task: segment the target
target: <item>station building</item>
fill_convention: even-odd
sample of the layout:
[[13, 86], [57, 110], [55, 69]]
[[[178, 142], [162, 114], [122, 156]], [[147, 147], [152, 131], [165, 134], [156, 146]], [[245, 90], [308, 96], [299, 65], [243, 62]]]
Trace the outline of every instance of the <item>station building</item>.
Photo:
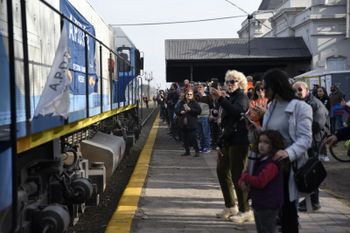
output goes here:
[[309, 85], [318, 84], [324, 86], [329, 92], [331, 84], [336, 84], [343, 93], [350, 93], [350, 45], [349, 41], [350, 29], [350, 0], [262, 0], [259, 8], [243, 21], [241, 28], [238, 32], [239, 38], [227, 39], [170, 40], [165, 40], [166, 56], [166, 74], [168, 82], [181, 81], [186, 78], [195, 81], [204, 81], [213, 78], [223, 79], [226, 70], [231, 69], [239, 70], [258, 79], [261, 74], [269, 68], [276, 67], [284, 69], [292, 76], [307, 81]]

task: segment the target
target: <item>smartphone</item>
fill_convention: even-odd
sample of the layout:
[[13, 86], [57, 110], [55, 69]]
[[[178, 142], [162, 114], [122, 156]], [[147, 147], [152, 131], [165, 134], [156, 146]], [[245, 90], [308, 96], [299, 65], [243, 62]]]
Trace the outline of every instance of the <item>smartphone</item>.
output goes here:
[[245, 113], [241, 113], [241, 116], [251, 124], [255, 126], [256, 127], [257, 126], [255, 122], [251, 120], [249, 116]]
[[213, 80], [211, 86], [213, 88], [218, 89], [218, 80]]

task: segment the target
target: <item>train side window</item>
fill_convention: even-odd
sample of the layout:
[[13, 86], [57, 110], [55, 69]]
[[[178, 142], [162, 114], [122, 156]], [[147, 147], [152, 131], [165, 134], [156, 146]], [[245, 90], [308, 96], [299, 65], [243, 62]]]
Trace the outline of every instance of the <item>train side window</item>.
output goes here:
[[130, 61], [130, 50], [128, 49], [121, 49], [123, 50], [118, 50], [118, 55], [120, 55], [120, 57], [118, 57], [118, 66], [119, 72], [129, 72], [131, 70]]
[[140, 70], [143, 70], [144, 68], [144, 58], [142, 57], [140, 57]]

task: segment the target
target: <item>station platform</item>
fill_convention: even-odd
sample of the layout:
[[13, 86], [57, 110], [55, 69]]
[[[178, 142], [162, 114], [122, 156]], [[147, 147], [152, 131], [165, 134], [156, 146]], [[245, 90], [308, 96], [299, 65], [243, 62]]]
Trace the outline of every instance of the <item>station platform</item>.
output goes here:
[[[232, 222], [216, 218], [215, 214], [224, 208], [224, 203], [216, 173], [216, 151], [200, 155], [200, 157], [180, 156], [184, 151], [182, 145], [167, 135], [169, 131], [167, 125], [157, 118], [153, 126], [130, 181], [105, 232], [158, 233], [173, 233], [184, 232], [193, 233], [200, 232], [210, 233], [243, 232], [247, 233], [256, 232], [254, 222], [246, 223], [238, 225]], [[320, 195], [321, 209], [315, 212], [299, 213], [300, 231], [305, 233], [328, 232], [337, 233], [350, 232], [350, 208], [329, 194], [321, 190]]]

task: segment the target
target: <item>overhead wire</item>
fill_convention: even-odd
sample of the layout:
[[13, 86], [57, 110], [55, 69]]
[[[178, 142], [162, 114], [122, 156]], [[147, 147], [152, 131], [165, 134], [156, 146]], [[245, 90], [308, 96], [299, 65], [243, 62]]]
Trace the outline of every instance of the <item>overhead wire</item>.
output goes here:
[[238, 6], [234, 3], [230, 1], [226, 0], [223, 0], [234, 6], [240, 10], [248, 15], [249, 15], [249, 13], [243, 9]]
[[176, 21], [160, 22], [156, 22], [136, 23], [127, 23], [113, 24], [109, 24], [113, 27], [117, 27], [124, 26], [122, 27], [141, 26], [151, 26], [162, 25], [181, 24], [192, 23], [203, 22], [232, 19], [235, 18], [250, 17], [254, 17], [254, 19], [267, 28], [271, 30], [272, 30], [272, 28], [268, 26], [263, 22], [255, 17], [255, 15], [252, 15], [236, 4], [228, 0], [223, 0], [232, 5], [247, 15], [240, 15], [232, 16], [220, 17], [204, 19], [192, 20]]
[[203, 22], [221, 20], [225, 20], [235, 18], [239, 18], [246, 17], [246, 15], [239, 15], [235, 16], [231, 16], [212, 18], [195, 20], [179, 21], [157, 22], [139, 23], [117, 24], [109, 24], [114, 27], [123, 26], [151, 26], [158, 25], [177, 24], [181, 24], [190, 23]]
[[223, 0], [230, 4], [234, 6], [235, 7], [248, 15], [248, 17], [251, 15], [253, 18], [254, 16], [254, 19], [267, 28], [271, 30], [272, 30], [272, 28], [264, 24], [264, 22], [260, 21], [262, 20], [257, 19], [255, 15], [252, 15], [250, 14], [249, 13], [240, 7], [238, 6], [234, 3], [228, 0]]

